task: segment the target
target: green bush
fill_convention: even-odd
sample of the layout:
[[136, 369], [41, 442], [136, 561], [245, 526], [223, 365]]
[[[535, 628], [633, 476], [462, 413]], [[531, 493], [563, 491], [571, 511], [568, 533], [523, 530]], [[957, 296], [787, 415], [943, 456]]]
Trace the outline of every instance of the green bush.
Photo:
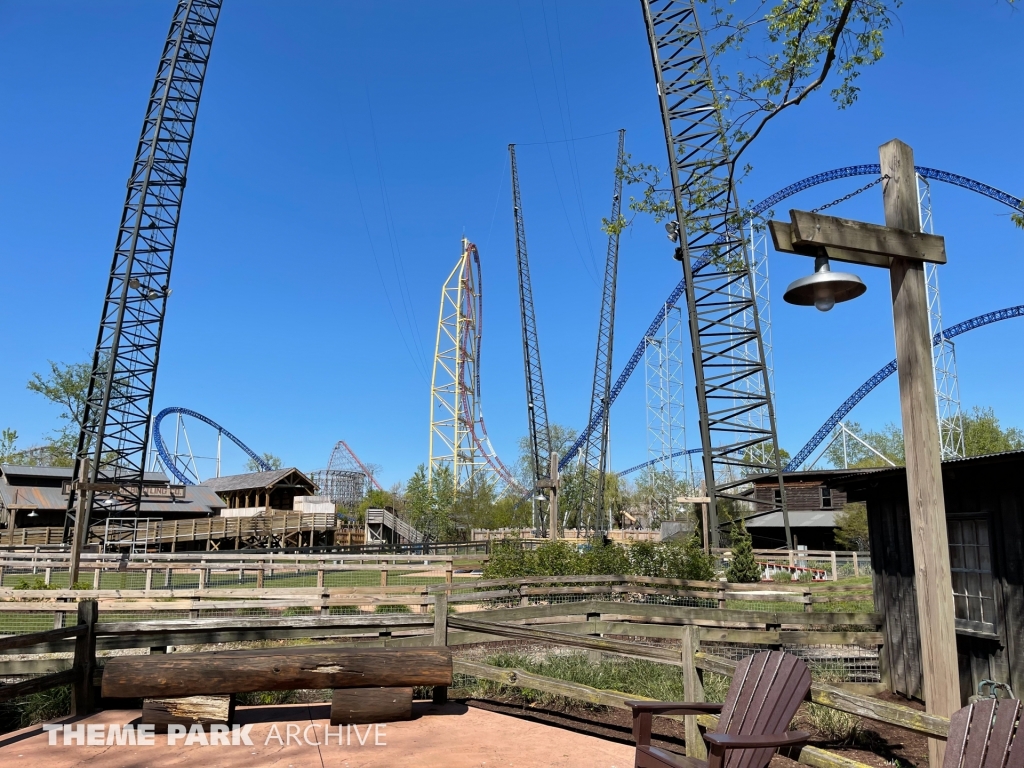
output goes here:
[[762, 570], [754, 556], [750, 535], [741, 521], [738, 525], [734, 524], [731, 529], [732, 551], [732, 559], [726, 571], [726, 579], [732, 583], [752, 583], [761, 581]]
[[536, 574], [536, 559], [534, 553], [524, 549], [521, 541], [517, 538], [510, 538], [492, 542], [490, 557], [483, 570], [483, 578], [490, 579], [521, 578]]
[[400, 614], [411, 613], [410, 607], [406, 605], [396, 604], [386, 604], [384, 605], [377, 605], [374, 610], [374, 614]]
[[789, 583], [793, 581], [793, 577], [791, 573], [787, 571], [777, 570], [772, 575], [772, 581], [778, 583]]
[[808, 570], [805, 570], [800, 572], [797, 578], [797, 581], [805, 583], [814, 581], [814, 575], [812, 571]]
[[21, 590], [55, 590], [59, 588], [55, 585], [51, 584], [46, 584], [43, 576], [36, 576], [31, 578], [23, 577], [15, 584], [14, 589]]
[[508, 539], [492, 543], [491, 557], [483, 570], [484, 579], [520, 578], [528, 576], [631, 575], [699, 580], [715, 579], [714, 559], [703, 552], [699, 538], [695, 535], [683, 543], [642, 541], [626, 546], [614, 543], [595, 543], [586, 551], [581, 553], [568, 541], [562, 540], [545, 542], [532, 551], [525, 550], [519, 539]]

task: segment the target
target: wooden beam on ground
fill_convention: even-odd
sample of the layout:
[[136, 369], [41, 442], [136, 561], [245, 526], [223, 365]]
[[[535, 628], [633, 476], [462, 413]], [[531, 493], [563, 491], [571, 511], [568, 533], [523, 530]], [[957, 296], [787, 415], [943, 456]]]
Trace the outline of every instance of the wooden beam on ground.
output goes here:
[[102, 695], [109, 698], [170, 697], [240, 693], [256, 691], [361, 687], [396, 687], [450, 685], [452, 681], [451, 653], [445, 648], [394, 650], [345, 649], [328, 652], [287, 648], [285, 653], [268, 653], [255, 650], [242, 653], [222, 652], [113, 657], [106, 662], [102, 677]]

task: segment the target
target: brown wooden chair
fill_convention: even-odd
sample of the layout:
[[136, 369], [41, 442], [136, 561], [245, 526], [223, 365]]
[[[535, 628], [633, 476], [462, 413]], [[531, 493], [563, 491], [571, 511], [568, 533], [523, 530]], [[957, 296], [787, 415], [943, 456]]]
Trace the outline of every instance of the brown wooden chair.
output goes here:
[[1022, 712], [1021, 701], [1014, 699], [985, 699], [971, 704], [955, 712], [951, 718], [943, 768], [1024, 768], [1024, 732], [1024, 722], [1019, 722]]
[[[799, 705], [810, 689], [811, 677], [806, 664], [795, 656], [779, 651], [758, 653], [743, 660], [737, 666], [724, 704], [627, 701], [633, 712], [633, 734], [636, 745], [635, 768], [766, 768], [777, 748], [803, 745], [810, 734], [787, 729]], [[693, 715], [721, 713], [717, 731], [703, 735], [710, 746], [708, 761], [674, 754], [650, 745], [653, 715]]]

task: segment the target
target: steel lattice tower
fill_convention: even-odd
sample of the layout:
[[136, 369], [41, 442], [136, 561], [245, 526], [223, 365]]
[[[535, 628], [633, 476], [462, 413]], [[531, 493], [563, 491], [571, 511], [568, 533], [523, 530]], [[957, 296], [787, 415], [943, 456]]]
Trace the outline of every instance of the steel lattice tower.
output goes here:
[[[514, 144], [509, 144], [513, 201], [513, 210], [516, 235], [516, 246], [518, 281], [523, 339], [529, 435], [534, 486], [531, 490], [531, 497], [539, 481], [550, 477], [551, 441], [542, 372], [536, 321], [525, 235], [525, 229]], [[534, 529], [543, 530], [546, 526], [546, 513], [534, 500]]]
[[[736, 221], [738, 206], [729, 173], [731, 167], [726, 133], [693, 0], [641, 0], [651, 51], [667, 146], [679, 242], [676, 255], [683, 263], [689, 329], [692, 342], [705, 477], [710, 503], [712, 538], [718, 544], [717, 503], [729, 499], [741, 505], [753, 503], [740, 492], [750, 474], [775, 474], [783, 503], [759, 504], [754, 515], [782, 511], [788, 545], [791, 541], [782, 475], [777, 452], [778, 439], [753, 280], [742, 231]], [[751, 413], [760, 410], [766, 415], [766, 424], [752, 423]]]
[[[117, 483], [121, 489], [98, 500], [92, 490], [86, 506], [90, 515], [137, 517], [139, 512], [160, 346], [170, 282], [175, 241], [199, 103], [222, 0], [178, 0], [159, 63], [131, 173], [104, 301], [75, 465], [75, 478], [84, 459], [91, 458], [89, 482]], [[74, 491], [69, 495], [65, 536], [68, 536], [76, 499]]]
[[607, 247], [592, 394], [588, 424], [601, 418], [601, 431], [593, 430], [588, 434], [583, 455], [580, 523], [599, 532], [610, 528], [604, 512], [604, 498], [607, 467], [610, 422], [609, 413], [614, 332], [615, 304], [620, 233], [618, 224], [621, 215], [622, 169], [625, 159], [624, 140], [626, 130], [619, 130], [619, 136], [611, 216], [609, 220], [612, 224]]
[[[942, 335], [942, 321], [937, 264], [925, 263], [925, 271], [930, 327], [933, 337], [938, 338], [940, 342], [933, 346], [933, 361], [938, 422], [942, 459], [965, 457], [963, 428], [954, 342]], [[918, 194], [922, 232], [935, 233], [932, 211], [931, 190], [928, 180], [918, 175]]]
[[[656, 334], [646, 338], [645, 360], [648, 455], [652, 470], [664, 473], [674, 488], [683, 478], [690, 486], [693, 481], [688, 472], [688, 458], [685, 454], [686, 446], [685, 419], [685, 347], [684, 332], [685, 324], [681, 307], [666, 304], [663, 321]], [[670, 498], [656, 500], [667, 504], [660, 510], [664, 517], [671, 519], [675, 490]]]
[[479, 277], [479, 257], [475, 245], [463, 237], [461, 256], [442, 288], [431, 392], [431, 411], [429, 479], [444, 465], [452, 470], [455, 492], [469, 484], [494, 480], [493, 471], [478, 445], [476, 434], [481, 418], [477, 389], [479, 380], [477, 370], [480, 347], [480, 330], [481, 304], [478, 289]]

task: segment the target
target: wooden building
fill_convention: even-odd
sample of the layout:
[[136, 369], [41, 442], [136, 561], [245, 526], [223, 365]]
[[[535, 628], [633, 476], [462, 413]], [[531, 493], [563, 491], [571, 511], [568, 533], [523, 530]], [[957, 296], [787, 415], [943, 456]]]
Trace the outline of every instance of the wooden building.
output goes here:
[[[834, 484], [837, 479], [849, 477], [851, 473], [862, 470], [813, 470], [783, 473], [791, 528], [795, 546], [803, 545], [813, 550], [836, 550], [834, 531], [836, 513], [843, 509], [847, 501], [846, 491]], [[773, 513], [750, 520], [746, 525], [751, 535], [754, 547], [766, 549], [784, 547], [786, 542], [782, 513]], [[775, 475], [753, 477], [751, 496], [766, 503], [780, 503], [781, 495]]]
[[[1024, 450], [943, 462], [942, 469], [954, 596], [961, 697], [964, 704], [983, 679], [1009, 683], [1017, 694], [1024, 690], [1024, 485], [1013, 480], [1024, 475]], [[915, 591], [923, 586], [915, 584], [905, 469], [889, 467], [849, 477], [839, 482], [851, 501], [865, 501], [867, 505], [876, 610], [885, 614], [883, 664], [887, 669], [892, 691], [922, 699], [920, 644]]]
[[316, 484], [307, 476], [295, 468], [283, 468], [270, 471], [212, 478], [203, 482], [202, 486], [211, 490], [223, 500], [227, 508], [220, 513], [224, 516], [254, 515], [277, 510], [290, 511], [296, 509], [296, 497], [307, 497], [316, 495]]

